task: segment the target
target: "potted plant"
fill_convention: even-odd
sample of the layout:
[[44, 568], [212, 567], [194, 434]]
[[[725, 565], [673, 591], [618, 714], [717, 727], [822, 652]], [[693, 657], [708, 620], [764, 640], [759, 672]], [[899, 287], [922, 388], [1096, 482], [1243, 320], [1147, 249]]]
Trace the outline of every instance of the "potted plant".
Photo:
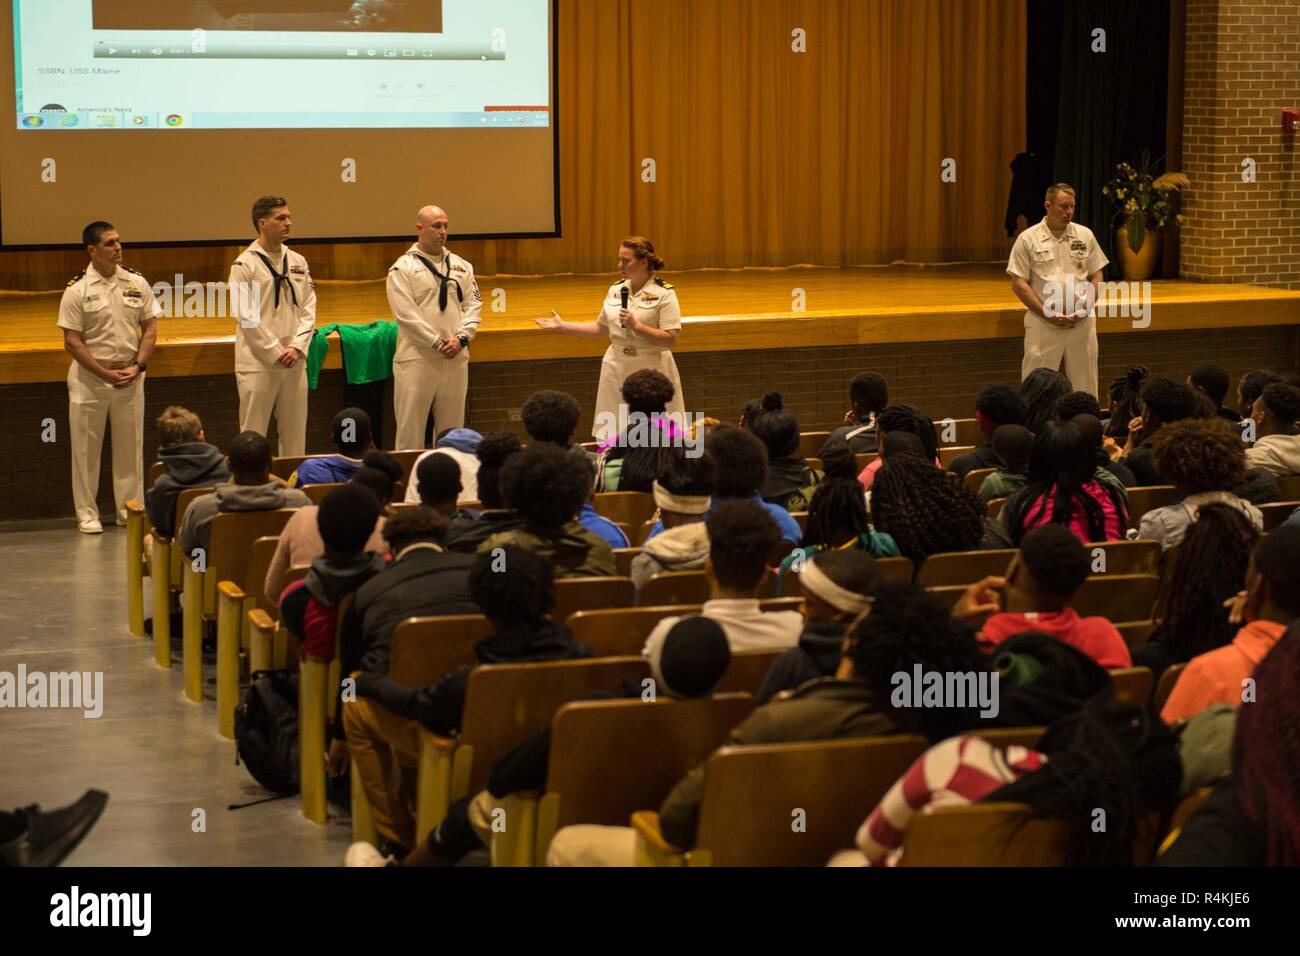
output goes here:
[[1173, 194], [1190, 185], [1188, 177], [1180, 172], [1167, 172], [1157, 177], [1148, 153], [1142, 150], [1136, 167], [1124, 162], [1117, 164], [1115, 174], [1103, 188], [1103, 192], [1118, 209], [1112, 223], [1115, 227], [1114, 244], [1122, 276], [1126, 281], [1145, 281], [1154, 273], [1160, 255], [1161, 233], [1171, 218], [1177, 223], [1182, 223], [1182, 216], [1174, 214], [1170, 199]]

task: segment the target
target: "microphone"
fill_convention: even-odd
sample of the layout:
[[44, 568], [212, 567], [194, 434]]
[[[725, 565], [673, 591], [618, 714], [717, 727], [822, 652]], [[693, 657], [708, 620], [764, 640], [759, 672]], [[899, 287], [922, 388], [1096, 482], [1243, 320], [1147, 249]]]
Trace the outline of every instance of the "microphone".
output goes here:
[[629, 302], [629, 290], [627, 286], [623, 286], [621, 289], [621, 305], [623, 309], [627, 309]]

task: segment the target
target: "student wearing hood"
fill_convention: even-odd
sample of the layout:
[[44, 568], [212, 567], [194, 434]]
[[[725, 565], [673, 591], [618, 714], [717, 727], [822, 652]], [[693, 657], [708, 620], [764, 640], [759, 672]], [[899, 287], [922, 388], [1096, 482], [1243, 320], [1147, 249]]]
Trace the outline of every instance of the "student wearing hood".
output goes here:
[[483, 436], [472, 429], [460, 427], [445, 431], [437, 437], [434, 449], [425, 452], [417, 458], [408, 477], [405, 500], [408, 504], [420, 502], [416, 476], [416, 471], [420, 463], [430, 455], [439, 454], [451, 457], [460, 466], [462, 488], [460, 500], [465, 501], [479, 500], [478, 481], [479, 460], [475, 454]]

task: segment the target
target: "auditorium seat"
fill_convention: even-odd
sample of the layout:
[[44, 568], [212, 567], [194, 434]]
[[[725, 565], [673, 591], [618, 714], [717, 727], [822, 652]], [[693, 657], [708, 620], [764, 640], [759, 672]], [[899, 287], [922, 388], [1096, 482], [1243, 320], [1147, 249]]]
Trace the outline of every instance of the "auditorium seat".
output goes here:
[[997, 519], [1000, 517], [1003, 507], [1006, 503], [1007, 497], [1000, 497], [989, 500], [986, 504], [986, 512], [988, 516]]
[[1150, 668], [1144, 667], [1129, 667], [1109, 670], [1113, 683], [1117, 699], [1146, 708], [1149, 703], [1154, 682], [1154, 675]]
[[733, 651], [728, 669], [715, 687], [716, 692], [741, 692], [754, 695], [773, 664], [785, 651], [764, 651]]
[[855, 466], [859, 473], [878, 458], [878, 453], [859, 453], [855, 455]]
[[958, 445], [954, 446], [946, 446], [938, 449], [938, 454], [942, 467], [946, 469], [950, 467], [952, 461], [964, 454], [974, 451], [975, 446], [971, 445]]
[[1152, 574], [1119, 574], [1108, 573], [1090, 575], [1071, 600], [1070, 605], [1081, 616], [1102, 616], [1113, 622], [1141, 621], [1152, 617], [1159, 585], [1159, 578]]
[[812, 431], [810, 432], [801, 432], [798, 453], [798, 457], [806, 459], [818, 456], [822, 448], [831, 435], [830, 431]]
[[[517, 664], [484, 665], [475, 669], [468, 679], [461, 731], [456, 737], [445, 737], [422, 729], [417, 788], [417, 837], [422, 843], [430, 831], [443, 819], [451, 802], [480, 791], [494, 762], [538, 730], [549, 725], [559, 707], [598, 691], [614, 691], [627, 680], [637, 684], [649, 677], [649, 664], [639, 656]], [[362, 788], [353, 786], [354, 795]], [[354, 828], [354, 837], [361, 838]]]
[[414, 688], [427, 686], [462, 666], [476, 662], [475, 645], [496, 631], [485, 615], [466, 615], [440, 615], [411, 617], [400, 623], [394, 631], [389, 671], [390, 678], [397, 683]]
[[[955, 429], [952, 438], [953, 445], [962, 446], [978, 446], [984, 443], [986, 439], [975, 418], [960, 418], [950, 420]], [[948, 421], [935, 421], [936, 430], [941, 437], [946, 435]]]
[[630, 577], [631, 573], [632, 562], [641, 552], [640, 547], [630, 547], [626, 548], [617, 548], [613, 549], [617, 575], [621, 577]]
[[995, 747], [1004, 748], [1012, 746], [1019, 746], [1032, 749], [1037, 747], [1046, 730], [1045, 726], [1028, 726], [1026, 727], [1000, 728], [993, 728], [974, 730], [970, 732], [973, 736], [979, 737]]
[[635, 603], [636, 591], [631, 579], [626, 577], [591, 577], [579, 578], [559, 578], [555, 582], [555, 606], [551, 616], [558, 622], [566, 621], [570, 615], [579, 611], [606, 608], [631, 607]]
[[923, 587], [969, 585], [989, 576], [1003, 576], [1017, 552], [1014, 548], [980, 551], [943, 553], [932, 555], [923, 562], [916, 574], [916, 583]]
[[1178, 839], [1184, 826], [1214, 792], [1212, 787], [1202, 787], [1190, 794], [1181, 801], [1171, 817], [1168, 830], [1163, 838], [1156, 855], [1163, 855]]
[[1159, 715], [1172, 692], [1181, 674], [1187, 666], [1187, 662], [1179, 662], [1171, 665], [1162, 672], [1151, 697], [1151, 709], [1154, 714]]
[[1263, 531], [1268, 532], [1274, 530], [1290, 517], [1300, 506], [1300, 501], [1286, 501], [1267, 504], [1258, 506], [1263, 516]]
[[1281, 491], [1283, 501], [1300, 501], [1300, 475], [1286, 475], [1277, 477], [1277, 479]]
[[1117, 623], [1113, 624], [1123, 637], [1127, 645], [1131, 649], [1145, 642], [1155, 627], [1155, 622], [1151, 620]]
[[[709, 599], [710, 587], [704, 571], [663, 572], [654, 575], [644, 584], [637, 598], [637, 604], [642, 606], [672, 604], [702, 604]], [[776, 597], [776, 576], [769, 573], [760, 587], [758, 597], [763, 598]]]
[[982, 802], [968, 805], [933, 808], [913, 815], [904, 834], [900, 865], [911, 867], [1035, 867], [1064, 865], [1068, 828], [1063, 822], [1030, 819], [1029, 808], [1022, 804]]
[[[1160, 542], [1147, 540], [1091, 542], [1084, 545], [1090, 554], [1090, 559], [1093, 563], [1093, 573], [1124, 574], [1140, 574], [1147, 575], [1158, 574], [1160, 570], [1161, 551]], [[1097, 549], [1104, 551], [1104, 570], [1096, 570]]]
[[320, 483], [302, 486], [301, 489], [310, 499], [312, 504], [320, 505], [326, 496], [333, 491], [344, 486], [345, 482], [332, 482], [330, 483]]
[[1128, 510], [1130, 527], [1137, 528], [1143, 515], [1152, 510], [1174, 504], [1179, 500], [1175, 488], [1171, 485], [1155, 485], [1151, 486], [1137, 486], [1128, 488]]
[[[797, 523], [800, 529], [801, 535], [806, 532], [806, 528], [809, 514], [807, 511], [800, 511], [796, 512], [791, 512], [790, 515]], [[782, 559], [785, 558], [783, 554]]]
[[724, 743], [731, 730], [751, 713], [754, 703], [749, 694], [719, 694], [710, 698], [676, 701], [660, 696], [653, 705], [640, 700], [577, 701], [560, 706], [553, 719], [546, 787], [539, 801], [534, 793], [511, 794], [496, 803], [506, 811], [507, 827], [501, 832], [493, 832], [491, 848], [492, 866], [543, 865], [554, 834], [561, 828], [575, 824], [624, 825], [637, 810], [659, 806], [677, 782]]
[[615, 491], [598, 493], [594, 497], [594, 505], [597, 512], [604, 517], [620, 525], [629, 525], [633, 528], [639, 528], [646, 520], [653, 520], [657, 510], [652, 493]]
[[575, 638], [591, 647], [596, 656], [640, 656], [646, 640], [658, 622], [666, 617], [698, 614], [702, 608], [698, 604], [610, 608], [578, 611], [566, 618], [565, 622]]
[[995, 473], [997, 468], [978, 468], [970, 470], [966, 473], [963, 479], [965, 487], [973, 493], [978, 494], [985, 478]]
[[151, 527], [143, 503], [131, 498], [124, 504], [127, 515], [126, 534], [126, 578], [128, 617], [128, 630], [135, 636], [145, 636], [144, 595], [144, 578], [150, 572], [144, 551], [144, 539]]
[[646, 810], [631, 815], [636, 835], [636, 863], [640, 866], [823, 866], [836, 851], [851, 847], [858, 827], [892, 785], [928, 747], [925, 737], [901, 735], [885, 737], [721, 748], [706, 763], [695, 849], [685, 852], [667, 843], [661, 834], [657, 812]]

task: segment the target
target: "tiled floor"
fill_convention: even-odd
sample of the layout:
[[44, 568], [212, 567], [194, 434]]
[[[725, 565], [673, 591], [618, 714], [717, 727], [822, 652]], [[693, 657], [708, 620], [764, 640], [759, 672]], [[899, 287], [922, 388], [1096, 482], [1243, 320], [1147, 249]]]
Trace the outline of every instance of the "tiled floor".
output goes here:
[[[22, 663], [29, 672], [103, 672], [103, 715], [91, 720], [80, 710], [0, 709], [0, 810], [37, 802], [50, 809], [71, 802], [92, 786], [110, 793], [110, 801], [100, 821], [66, 863], [70, 865], [340, 865], [350, 840], [349, 825], [336, 817], [320, 827], [302, 817], [296, 797], [231, 811], [226, 806], [268, 796], [235, 761], [235, 745], [217, 734], [214, 701], [193, 704], [184, 699], [180, 666], [165, 671], [153, 663], [151, 643], [128, 632], [125, 591], [125, 532], [110, 525], [102, 536], [84, 536], [72, 530], [0, 534], [0, 670], [15, 674]], [[206, 832], [195, 832], [197, 808], [205, 811]]]

